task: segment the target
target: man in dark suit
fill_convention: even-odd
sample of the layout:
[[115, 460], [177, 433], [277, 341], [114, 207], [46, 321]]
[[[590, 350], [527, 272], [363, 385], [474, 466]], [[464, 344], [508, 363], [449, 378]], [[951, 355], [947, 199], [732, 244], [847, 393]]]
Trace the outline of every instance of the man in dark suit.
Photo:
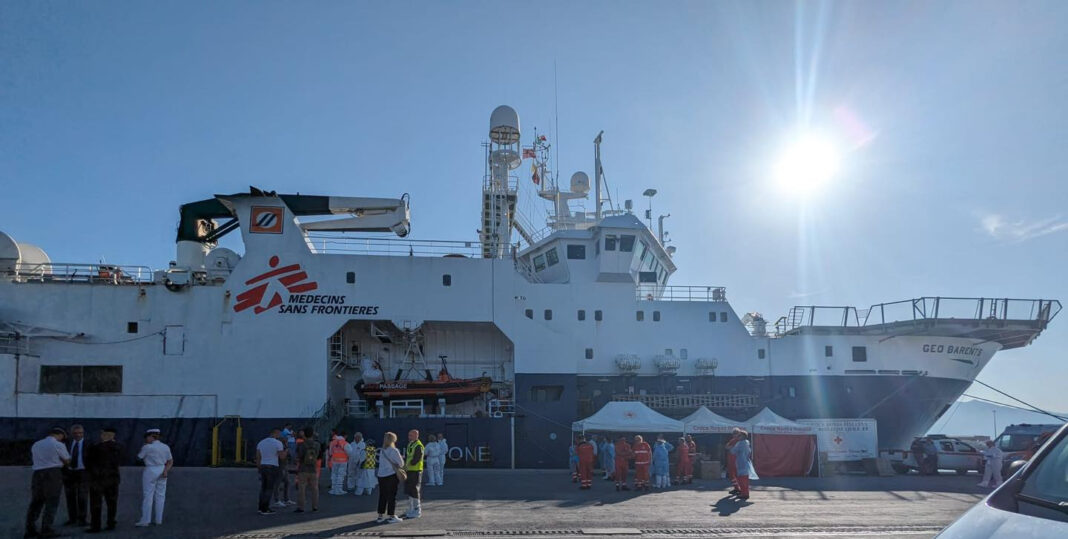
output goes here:
[[73, 425], [70, 431], [71, 437], [67, 444], [67, 449], [71, 456], [70, 464], [63, 469], [63, 480], [66, 497], [68, 519], [65, 525], [87, 525], [88, 482], [86, 474], [85, 453], [87, 446], [84, 436], [84, 428], [80, 425]]
[[111, 427], [102, 429], [99, 442], [89, 447], [86, 456], [86, 463], [88, 472], [89, 492], [89, 502], [91, 522], [87, 532], [92, 533], [97, 533], [101, 531], [101, 519], [102, 499], [107, 505], [107, 530], [114, 530], [116, 526], [116, 514], [118, 491], [120, 480], [120, 466], [123, 456], [123, 446], [114, 440], [117, 431]]

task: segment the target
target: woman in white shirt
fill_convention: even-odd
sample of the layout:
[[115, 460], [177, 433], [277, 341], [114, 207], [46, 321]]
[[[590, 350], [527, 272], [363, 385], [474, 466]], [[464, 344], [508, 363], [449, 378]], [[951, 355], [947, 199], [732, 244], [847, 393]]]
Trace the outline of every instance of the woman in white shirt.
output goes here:
[[399, 451], [395, 445], [397, 438], [396, 434], [387, 431], [383, 438], [383, 445], [379, 453], [378, 467], [376, 474], [380, 488], [378, 503], [378, 514], [376, 522], [396, 523], [402, 520], [395, 515], [396, 499], [399, 483], [397, 469], [403, 469], [403, 460]]

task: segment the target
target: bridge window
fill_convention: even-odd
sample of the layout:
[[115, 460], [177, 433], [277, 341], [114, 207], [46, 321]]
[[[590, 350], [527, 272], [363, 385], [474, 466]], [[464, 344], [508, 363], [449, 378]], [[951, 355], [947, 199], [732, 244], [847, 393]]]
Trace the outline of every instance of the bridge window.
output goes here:
[[138, 333], [139, 327], [139, 326], [138, 322], [128, 322], [127, 325], [127, 333], [135, 334]]
[[585, 358], [589, 360], [593, 359], [594, 355], [594, 352], [592, 348], [586, 348], [585, 351]]
[[827, 345], [829, 346], [825, 346], [825, 357], [833, 357], [833, 346]]
[[643, 240], [640, 243], [641, 246], [639, 258], [639, 265], [644, 262], [648, 254], [648, 246]]
[[616, 251], [617, 247], [618, 239], [616, 235], [606, 235], [605, 238], [605, 248], [604, 246], [605, 251]]
[[451, 286], [451, 274], [443, 274], [442, 278], [442, 282], [443, 286]]
[[355, 284], [355, 272], [346, 272], [346, 283], [351, 284]]
[[529, 319], [533, 319], [533, 310], [531, 309], [526, 309], [525, 312], [525, 316]]
[[866, 347], [862, 346], [853, 346], [852, 349], [852, 360], [855, 362], [866, 362], [867, 360]]
[[546, 268], [545, 257], [544, 255], [538, 255], [533, 259], [535, 271], [541, 271]]
[[553, 319], [552, 318], [552, 310], [547, 308], [544, 312], [544, 319], [548, 321]]
[[720, 322], [724, 323], [728, 321], [728, 316], [727, 312], [720, 312]]
[[572, 244], [567, 246], [567, 258], [569, 259], [582, 260], [586, 258], [586, 252], [585, 245], [580, 245]]
[[530, 389], [530, 400], [534, 402], [545, 402], [560, 401], [563, 393], [563, 385], [556, 385], [546, 386], [532, 386]]
[[602, 321], [603, 319], [602, 311], [600, 310], [595, 310], [594, 315], [595, 322], [596, 321]]
[[765, 349], [764, 348], [760, 348], [757, 352], [758, 352], [758, 359], [765, 359], [766, 355]]
[[586, 318], [586, 314], [585, 310], [578, 310], [577, 313], [577, 319], [580, 321], [584, 321]]
[[40, 366], [39, 392], [52, 394], [63, 393], [122, 393], [122, 366]]
[[680, 360], [687, 360], [688, 358], [688, 349], [684, 348], [681, 348], [679, 352], [679, 356]]
[[657, 275], [655, 272], [647, 271], [639, 271], [639, 283], [657, 283]]
[[640, 311], [636, 311], [636, 320], [640, 322], [644, 320], [644, 311], [638, 310]]
[[549, 267], [556, 265], [559, 261], [557, 249], [554, 247], [546, 252], [546, 260]]
[[622, 235], [620, 238], [620, 252], [632, 252], [634, 248], [635, 240], [635, 236], [631, 235]]
[[660, 311], [653, 311], [653, 321], [655, 322], [659, 322], [661, 318], [661, 316]]

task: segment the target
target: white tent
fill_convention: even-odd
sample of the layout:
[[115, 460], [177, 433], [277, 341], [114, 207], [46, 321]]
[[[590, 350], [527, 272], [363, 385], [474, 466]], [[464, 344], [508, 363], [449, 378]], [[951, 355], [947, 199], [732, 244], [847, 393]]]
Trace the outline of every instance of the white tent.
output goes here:
[[711, 411], [706, 406], [702, 406], [693, 413], [681, 420], [684, 425], [686, 433], [701, 434], [729, 434], [736, 428], [747, 428], [746, 424], [725, 418]]
[[656, 412], [640, 402], [623, 402], [613, 401], [606, 404], [592, 416], [573, 423], [572, 430], [577, 432], [598, 431], [639, 433], [684, 432], [683, 423], [665, 416]]
[[766, 407], [745, 422], [751, 432], [755, 434], [815, 434], [814, 428], [810, 425], [801, 424], [782, 417]]

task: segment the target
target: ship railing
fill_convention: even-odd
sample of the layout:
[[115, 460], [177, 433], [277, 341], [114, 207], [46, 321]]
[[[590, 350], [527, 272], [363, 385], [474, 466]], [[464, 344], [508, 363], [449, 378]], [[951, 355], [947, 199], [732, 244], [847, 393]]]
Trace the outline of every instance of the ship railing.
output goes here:
[[95, 264], [71, 263], [51, 263], [20, 263], [15, 266], [14, 273], [18, 280], [26, 282], [56, 282], [79, 283], [125, 285], [136, 285], [152, 283], [154, 279], [154, 271], [147, 266], [125, 265], [103, 263]]
[[29, 353], [29, 340], [12, 333], [0, 333], [0, 354], [23, 355]]
[[858, 310], [851, 306], [794, 306], [787, 315], [780, 318], [775, 325], [776, 334], [780, 335], [800, 327], [816, 326], [821, 327], [869, 327], [896, 323], [929, 320], [985, 320], [1038, 322], [1044, 326], [1058, 314], [1062, 307], [1059, 300], [1035, 299], [939, 297], [921, 297], [908, 300], [875, 304], [866, 310]]
[[451, 257], [482, 258], [481, 242], [474, 240], [470, 241], [450, 240], [423, 240], [370, 237], [354, 237], [335, 235], [328, 233], [307, 233], [307, 243], [316, 254], [348, 254], [390, 256]]
[[514, 400], [509, 399], [490, 399], [487, 404], [487, 413], [489, 417], [498, 418], [515, 415], [516, 411]]
[[510, 174], [504, 182], [495, 182], [493, 179], [491, 174], [484, 174], [483, 190], [486, 191], [503, 188], [510, 192], [514, 192], [518, 190], [518, 176]]
[[679, 301], [702, 302], [721, 302], [726, 301], [726, 288], [721, 286], [702, 286], [643, 284], [639, 284], [636, 288], [636, 300], [641, 301]]

